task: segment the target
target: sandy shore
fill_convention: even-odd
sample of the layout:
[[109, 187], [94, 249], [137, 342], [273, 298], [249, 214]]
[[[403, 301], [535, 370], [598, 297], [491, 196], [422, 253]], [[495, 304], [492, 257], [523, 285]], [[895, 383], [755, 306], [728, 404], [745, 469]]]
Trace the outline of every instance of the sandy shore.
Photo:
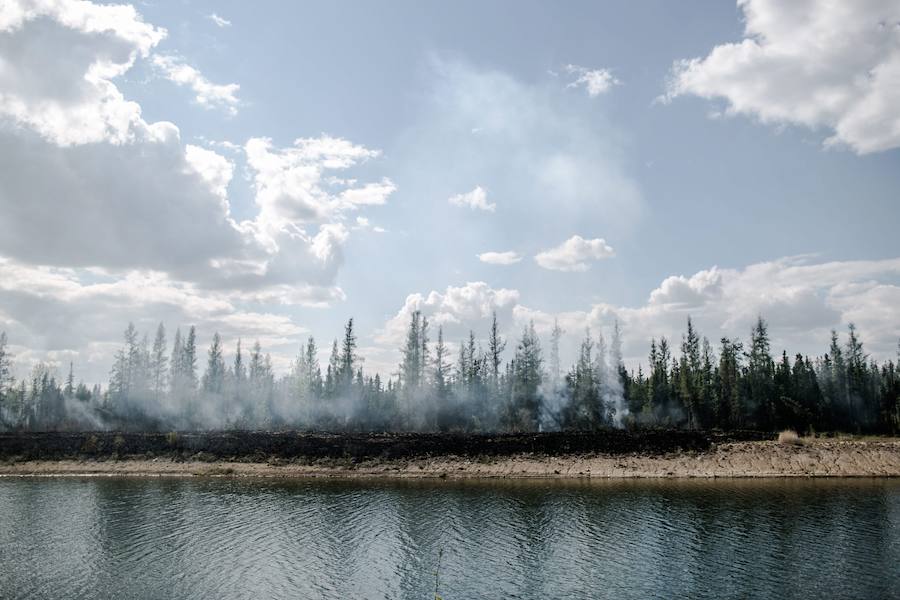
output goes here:
[[177, 461], [169, 459], [29, 461], [0, 463], [0, 476], [152, 476], [263, 477], [288, 478], [307, 477], [488, 478], [702, 478], [725, 477], [862, 477], [881, 476], [900, 477], [900, 439], [808, 439], [797, 445], [768, 442], [738, 442], [719, 445], [706, 452], [677, 453], [659, 456], [633, 455], [606, 456], [602, 455], [544, 456], [530, 455], [477, 459], [448, 456], [420, 459], [356, 462], [329, 460], [305, 463], [274, 460], [269, 462]]

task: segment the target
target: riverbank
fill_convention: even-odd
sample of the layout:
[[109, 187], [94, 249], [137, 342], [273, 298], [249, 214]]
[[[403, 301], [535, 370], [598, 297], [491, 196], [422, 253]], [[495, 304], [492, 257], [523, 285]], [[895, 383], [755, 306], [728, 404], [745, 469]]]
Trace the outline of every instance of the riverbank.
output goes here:
[[684, 450], [658, 454], [631, 453], [627, 454], [590, 453], [547, 455], [525, 453], [507, 456], [422, 456], [406, 458], [370, 458], [358, 460], [348, 458], [288, 459], [273, 457], [267, 460], [251, 461], [156, 458], [33, 460], [6, 460], [0, 464], [0, 476], [156, 476], [187, 477], [356, 478], [379, 477], [416, 478], [703, 478], [730, 477], [900, 477], [900, 438], [829, 438], [825, 439], [803, 439], [797, 444], [772, 441], [748, 441], [713, 444], [706, 450]]

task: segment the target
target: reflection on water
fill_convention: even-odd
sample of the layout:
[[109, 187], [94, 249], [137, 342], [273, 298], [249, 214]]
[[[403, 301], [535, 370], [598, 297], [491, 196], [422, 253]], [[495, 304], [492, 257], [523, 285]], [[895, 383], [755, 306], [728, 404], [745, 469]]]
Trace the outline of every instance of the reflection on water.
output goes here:
[[442, 547], [441, 591], [444, 598], [640, 598], [663, 597], [733, 598], [900, 598], [900, 480], [874, 480], [590, 482], [372, 482], [68, 478], [48, 479], [0, 479], [0, 598], [430, 598], [438, 552]]

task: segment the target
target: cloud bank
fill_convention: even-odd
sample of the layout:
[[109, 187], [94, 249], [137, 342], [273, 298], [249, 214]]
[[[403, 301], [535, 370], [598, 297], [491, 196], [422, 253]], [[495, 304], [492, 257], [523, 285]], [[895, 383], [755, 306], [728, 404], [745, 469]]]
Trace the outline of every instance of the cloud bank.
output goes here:
[[445, 323], [445, 340], [457, 341], [466, 337], [471, 328], [482, 341], [487, 335], [491, 311], [496, 311], [505, 335], [515, 340], [532, 320], [546, 343], [556, 320], [565, 332], [562, 347], [564, 365], [573, 361], [586, 328], [608, 334], [617, 319], [622, 327], [626, 362], [632, 369], [645, 362], [651, 337], [665, 336], [677, 346], [690, 315], [696, 327], [717, 347], [721, 335], [746, 340], [759, 314], [769, 322], [773, 354], [784, 350], [818, 356], [827, 350], [832, 328], [843, 334], [848, 323], [856, 323], [868, 354], [876, 360], [896, 359], [900, 337], [900, 259], [829, 262], [815, 262], [809, 257], [788, 257], [737, 269], [709, 268], [687, 276], [669, 276], [652, 291], [643, 305], [623, 306], [600, 303], [581, 309], [553, 312], [530, 307], [516, 289], [494, 288], [483, 281], [409, 296], [401, 309], [384, 325], [380, 342], [399, 345], [412, 310], [420, 310], [435, 323]]

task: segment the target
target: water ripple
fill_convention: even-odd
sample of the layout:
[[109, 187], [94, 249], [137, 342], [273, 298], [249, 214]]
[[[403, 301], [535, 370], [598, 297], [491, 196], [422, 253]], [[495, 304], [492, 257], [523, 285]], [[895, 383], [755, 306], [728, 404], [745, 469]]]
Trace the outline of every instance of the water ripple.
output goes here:
[[899, 598], [900, 591], [900, 482], [887, 480], [863, 481], [520, 483], [257, 481], [235, 480], [123, 480], [105, 479], [7, 479], [0, 481], [0, 598], [348, 598], [428, 598], [433, 589], [438, 553], [443, 551], [439, 585], [444, 598], [618, 598], [679, 597], [710, 598]]

